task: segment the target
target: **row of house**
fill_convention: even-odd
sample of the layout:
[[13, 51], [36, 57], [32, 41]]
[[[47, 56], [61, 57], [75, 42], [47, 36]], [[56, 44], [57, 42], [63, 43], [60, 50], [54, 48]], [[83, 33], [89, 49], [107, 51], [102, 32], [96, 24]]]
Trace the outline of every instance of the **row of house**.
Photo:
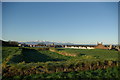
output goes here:
[[93, 47], [85, 46], [87, 47], [81, 46], [67, 46], [66, 44], [65, 48], [69, 48], [80, 49], [96, 49]]
[[112, 49], [115, 49], [120, 50], [120, 48], [117, 48], [117, 46], [109, 45], [104, 45], [101, 43], [97, 43], [97, 45], [66, 45], [65, 48], [69, 48], [80, 49], [110, 49], [108, 50]]
[[116, 49], [116, 46], [110, 45], [104, 45], [101, 43], [97, 43], [97, 45], [54, 45], [54, 42], [53, 44], [45, 45], [40, 45], [36, 44], [38, 45], [26, 44], [18, 44], [18, 46], [23, 47], [49, 47], [62, 48], [67, 48], [80, 49], [110, 49], [108, 50], [112, 49], [115, 49], [120, 50], [120, 48], [118, 46]]
[[21, 47], [56, 47], [54, 48], [60, 47], [64, 47], [64, 45], [54, 45], [54, 42], [53, 44], [45, 45], [47, 44], [42, 45], [38, 44], [27, 44], [23, 43], [25, 44], [19, 43], [18, 46]]

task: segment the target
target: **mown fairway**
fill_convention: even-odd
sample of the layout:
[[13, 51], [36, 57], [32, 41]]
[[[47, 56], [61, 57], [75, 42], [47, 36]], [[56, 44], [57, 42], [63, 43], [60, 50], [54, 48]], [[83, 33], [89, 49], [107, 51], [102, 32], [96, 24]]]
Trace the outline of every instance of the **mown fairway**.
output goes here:
[[[119, 69], [118, 66], [118, 51], [112, 50], [103, 50], [99, 49], [87, 50], [71, 49], [57, 48], [51, 48], [51, 50], [46, 48], [30, 48], [8, 47], [3, 47], [2, 51], [3, 65], [2, 63], [3, 69], [3, 78], [6, 80], [12, 79], [10, 80], [17, 79], [22, 80], [26, 79], [30, 79], [49, 78], [76, 78], [98, 78], [118, 78], [117, 71]], [[62, 53], [75, 55], [77, 56], [66, 56], [63, 54], [64, 55], [59, 54]], [[104, 73], [104, 76], [101, 75]]]

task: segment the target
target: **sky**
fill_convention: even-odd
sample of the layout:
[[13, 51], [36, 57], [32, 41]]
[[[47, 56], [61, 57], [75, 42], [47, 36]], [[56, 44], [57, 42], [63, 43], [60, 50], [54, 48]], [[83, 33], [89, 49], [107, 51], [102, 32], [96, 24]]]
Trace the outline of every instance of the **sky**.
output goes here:
[[2, 2], [29, 2], [27, 1], [32, 2], [119, 2], [119, 0], [2, 0]]
[[0, 1], [0, 41], [2, 38], [2, 3]]
[[2, 5], [2, 36], [3, 40], [25, 41], [45, 40], [48, 41], [64, 42], [68, 42], [80, 44], [95, 44], [98, 42], [102, 42], [105, 44], [117, 44], [118, 42], [118, 3], [116, 2], [3, 2]]

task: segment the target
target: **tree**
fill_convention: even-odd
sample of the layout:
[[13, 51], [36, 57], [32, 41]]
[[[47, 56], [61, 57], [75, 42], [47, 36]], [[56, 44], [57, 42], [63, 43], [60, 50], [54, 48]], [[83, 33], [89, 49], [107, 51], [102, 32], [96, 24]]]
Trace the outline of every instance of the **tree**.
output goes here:
[[43, 42], [38, 43], [37, 45], [43, 46], [47, 45]]

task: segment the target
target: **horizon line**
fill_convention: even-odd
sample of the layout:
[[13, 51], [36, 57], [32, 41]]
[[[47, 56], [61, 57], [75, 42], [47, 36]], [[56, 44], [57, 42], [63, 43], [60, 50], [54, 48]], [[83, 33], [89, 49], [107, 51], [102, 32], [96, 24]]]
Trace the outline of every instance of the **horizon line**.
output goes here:
[[[88, 45], [92, 44], [91, 45], [99, 43], [102, 43], [98, 41], [94, 43], [78, 43], [66, 41], [67, 42], [63, 41], [55, 41], [43, 40], [36, 40], [28, 41], [24, 41], [12, 40], [6, 40], [0, 39], [3, 41], [10, 41], [23, 42], [51, 42], [55, 43], [53, 42], [60, 43], [65, 43], [78, 44], [90, 44]], [[109, 43], [107, 43], [101, 42], [105, 45], [112, 45]], [[118, 45], [118, 43], [111, 43], [114, 45]]]

